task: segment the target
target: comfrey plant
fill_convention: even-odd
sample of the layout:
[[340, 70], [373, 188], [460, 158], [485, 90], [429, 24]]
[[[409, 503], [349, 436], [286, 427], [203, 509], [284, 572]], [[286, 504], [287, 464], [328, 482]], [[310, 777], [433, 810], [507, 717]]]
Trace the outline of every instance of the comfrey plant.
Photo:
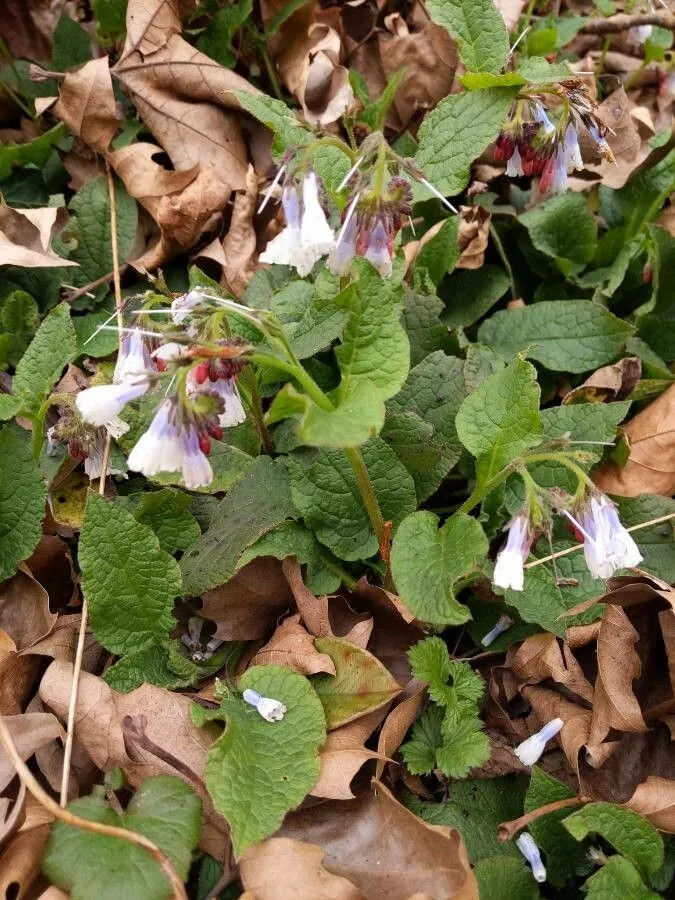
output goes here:
[[[513, 103], [508, 119], [497, 138], [494, 155], [496, 161], [507, 163], [506, 174], [510, 177], [539, 175], [539, 192], [563, 193], [567, 188], [568, 174], [584, 167], [578, 137], [581, 128], [587, 132], [599, 154], [610, 162], [615, 160], [605, 137], [608, 129], [598, 115], [595, 104], [590, 98], [587, 86], [579, 79], [567, 79], [556, 85], [540, 85], [535, 92], [522, 91]], [[546, 103], [547, 96], [553, 98], [557, 106], [555, 124], [549, 116], [550, 110]]]

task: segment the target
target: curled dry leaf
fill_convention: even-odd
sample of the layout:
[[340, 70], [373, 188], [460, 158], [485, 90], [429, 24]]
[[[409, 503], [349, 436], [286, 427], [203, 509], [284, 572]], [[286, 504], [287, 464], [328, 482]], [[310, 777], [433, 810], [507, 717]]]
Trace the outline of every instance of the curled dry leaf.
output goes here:
[[567, 688], [589, 702], [593, 702], [593, 687], [586, 678], [581, 667], [565, 642], [560, 642], [556, 635], [549, 633], [535, 634], [524, 641], [517, 650], [507, 657], [507, 663], [518, 677], [530, 683], [538, 683], [550, 678]]
[[45, 844], [49, 835], [49, 828], [53, 817], [39, 803], [30, 796], [26, 798], [24, 819], [19, 829], [9, 841], [0, 854], [0, 896], [4, 898], [12, 897], [19, 900], [29, 895], [30, 888], [40, 874], [40, 864]]
[[303, 894], [313, 900], [360, 900], [364, 895], [347, 879], [328, 871], [322, 864], [324, 853], [319, 846], [284, 837], [269, 839], [254, 845], [245, 851], [239, 862], [240, 874], [243, 886], [255, 900], [295, 900]]
[[252, 85], [236, 73], [221, 66], [197, 50], [181, 37], [181, 25], [177, 0], [130, 0], [127, 13], [127, 38], [122, 56], [112, 71], [130, 94], [141, 118], [170, 157], [176, 170], [188, 169], [198, 164], [204, 167], [211, 165], [219, 178], [231, 189], [244, 189], [246, 184], [246, 150], [236, 112], [237, 102], [231, 91], [240, 90], [259, 93]]
[[254, 273], [257, 259], [256, 250], [256, 233], [252, 223], [257, 207], [258, 183], [254, 167], [250, 164], [247, 171], [245, 191], [238, 191], [235, 195], [230, 226], [223, 242], [224, 264], [223, 279], [228, 287], [236, 297], [240, 298]]
[[409, 729], [417, 718], [425, 699], [426, 693], [426, 685], [413, 678], [407, 685], [402, 699], [387, 716], [380, 733], [378, 741], [378, 752], [382, 758], [376, 764], [376, 777], [380, 780], [388, 757], [391, 758], [401, 745]]
[[625, 357], [617, 363], [600, 368], [585, 380], [582, 384], [568, 392], [563, 399], [563, 404], [594, 402], [607, 402], [615, 400], [623, 400], [630, 394], [642, 375], [642, 363], [638, 357]]
[[297, 614], [286, 619], [279, 625], [268, 643], [259, 650], [251, 662], [251, 665], [283, 665], [293, 669], [305, 675], [311, 675], [322, 671], [335, 676], [335, 667], [330, 657], [326, 654], [318, 652], [314, 645], [314, 639], [300, 623], [300, 615]]
[[365, 763], [372, 759], [378, 760], [378, 766], [386, 761], [379, 749], [375, 752], [366, 748], [364, 743], [386, 714], [386, 707], [374, 711], [356, 720], [328, 733], [327, 739], [320, 752], [321, 769], [319, 777], [311, 792], [313, 796], [337, 800], [350, 800], [355, 796], [350, 787], [353, 778]]
[[[20, 756], [25, 762], [39, 749], [59, 738], [65, 738], [65, 732], [54, 715], [47, 713], [25, 713], [21, 715], [8, 716], [4, 719]], [[4, 749], [0, 748], [0, 792], [4, 790], [15, 776], [14, 766], [6, 755]]]
[[662, 395], [642, 410], [626, 424], [623, 430], [631, 446], [629, 459], [622, 469], [614, 463], [603, 464], [596, 469], [593, 476], [595, 482], [600, 489], [608, 493], [624, 496], [636, 496], [642, 493], [652, 493], [670, 496], [675, 492], [675, 385], [671, 385]]
[[121, 123], [113, 93], [108, 57], [104, 56], [89, 62], [74, 72], [67, 73], [60, 88], [60, 95], [52, 111], [57, 116], [77, 135], [88, 145], [100, 153], [105, 154]]
[[675, 780], [657, 777], [649, 776], [646, 781], [639, 785], [630, 799], [625, 805], [646, 818], [656, 827], [666, 832], [675, 833]]
[[640, 706], [633, 692], [632, 682], [641, 675], [641, 662], [635, 648], [639, 636], [622, 607], [607, 604], [603, 613], [597, 643], [597, 655], [598, 673], [595, 684], [595, 695], [593, 703], [593, 713], [588, 743], [588, 755], [594, 759], [601, 750], [600, 746], [612, 728], [625, 732], [646, 732], [647, 728], [641, 713]]
[[[598, 115], [608, 127], [607, 139], [617, 164], [603, 159], [598, 165], [588, 167], [600, 176], [607, 187], [616, 188], [622, 187], [635, 169], [648, 154], [650, 148], [646, 147], [644, 153], [640, 153], [642, 143], [635, 120], [630, 114], [635, 104], [628, 97], [623, 87], [619, 87], [598, 106]], [[589, 138], [582, 134], [582, 148], [586, 158], [595, 156], [596, 152]]]
[[251, 640], [263, 637], [268, 633], [276, 621], [292, 604], [293, 596], [283, 575], [280, 561], [270, 557], [260, 557], [247, 564], [224, 585], [206, 592], [202, 597], [202, 616], [216, 622], [216, 637], [224, 641]]
[[478, 888], [459, 832], [451, 828], [428, 825], [400, 804], [381, 783], [374, 781], [370, 789], [348, 805], [336, 800], [288, 814], [280, 833], [284, 836], [318, 845], [325, 854], [323, 865], [329, 871], [348, 879], [370, 900], [406, 900], [415, 893], [426, 893], [439, 900], [478, 900]]
[[489, 211], [479, 206], [461, 206], [460, 211], [460, 219], [457, 240], [460, 253], [460, 257], [457, 263], [457, 268], [472, 269], [480, 269], [484, 263], [485, 252], [488, 244], [491, 215]]
[[51, 241], [66, 223], [67, 214], [64, 208], [46, 207], [19, 210], [9, 207], [0, 195], [0, 265], [13, 265], [31, 268], [48, 267], [77, 266], [78, 264], [58, 256], [51, 248]]

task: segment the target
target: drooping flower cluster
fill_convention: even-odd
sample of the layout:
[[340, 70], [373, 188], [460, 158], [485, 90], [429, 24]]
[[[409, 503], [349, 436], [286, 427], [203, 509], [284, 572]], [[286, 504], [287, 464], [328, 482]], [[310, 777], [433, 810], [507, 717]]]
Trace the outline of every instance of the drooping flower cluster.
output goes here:
[[494, 155], [496, 161], [507, 163], [506, 174], [511, 177], [540, 175], [539, 188], [541, 192], [561, 193], [567, 189], [568, 174], [584, 167], [579, 142], [579, 133], [582, 128], [586, 130], [600, 155], [613, 162], [614, 157], [605, 137], [607, 129], [597, 114], [596, 106], [590, 97], [586, 86], [579, 79], [569, 79], [560, 83], [555, 90], [545, 92], [555, 94], [560, 101], [560, 113], [555, 125], [550, 119], [544, 101], [544, 93], [519, 97], [513, 104], [508, 120], [497, 138]]
[[[576, 534], [583, 542], [586, 565], [594, 578], [609, 579], [615, 571], [636, 566], [642, 561], [642, 556], [634, 540], [621, 523], [615, 506], [607, 496], [597, 491], [592, 491], [574, 514], [563, 508], [562, 513], [573, 526]], [[524, 565], [530, 550], [536, 531], [531, 522], [527, 512], [520, 512], [510, 523], [506, 542], [498, 553], [493, 576], [493, 583], [500, 588], [522, 591], [524, 586]]]

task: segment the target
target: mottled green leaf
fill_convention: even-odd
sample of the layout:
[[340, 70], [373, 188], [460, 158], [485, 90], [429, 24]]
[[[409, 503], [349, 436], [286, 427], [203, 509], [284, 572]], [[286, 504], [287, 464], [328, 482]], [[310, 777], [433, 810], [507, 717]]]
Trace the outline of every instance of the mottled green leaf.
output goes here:
[[46, 488], [37, 463], [32, 455], [30, 435], [15, 424], [4, 426], [0, 432], [0, 539], [0, 582], [13, 575], [17, 564], [31, 555], [41, 536], [41, 524], [44, 516]]
[[65, 302], [58, 306], [46, 317], [17, 367], [12, 386], [14, 394], [22, 400], [22, 405], [33, 412], [37, 411], [52, 389], [67, 364], [75, 356], [75, 334], [70, 317], [70, 310]]

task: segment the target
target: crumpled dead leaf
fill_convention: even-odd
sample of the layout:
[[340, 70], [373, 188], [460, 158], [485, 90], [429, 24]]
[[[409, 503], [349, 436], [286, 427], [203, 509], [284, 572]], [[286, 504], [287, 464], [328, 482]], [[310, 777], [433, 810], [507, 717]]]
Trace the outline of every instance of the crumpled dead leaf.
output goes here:
[[630, 443], [630, 457], [623, 468], [612, 462], [601, 465], [592, 474], [597, 487], [608, 493], [624, 496], [636, 496], [642, 493], [652, 493], [670, 496], [675, 493], [675, 385], [671, 385], [665, 392], [631, 419], [622, 429]]
[[68, 217], [65, 208], [47, 207], [20, 210], [9, 207], [0, 195], [0, 265], [13, 265], [31, 268], [70, 266], [77, 266], [78, 264], [57, 255], [51, 248], [51, 241], [67, 222]]
[[178, 0], [131, 0], [127, 12], [127, 37], [122, 55], [112, 72], [130, 94], [140, 117], [168, 154], [176, 170], [189, 169], [195, 165], [212, 166], [215, 173], [231, 189], [240, 190], [246, 187], [246, 150], [240, 128], [237, 101], [231, 91], [240, 90], [259, 93], [251, 84], [233, 71], [226, 69], [197, 50], [182, 38]]
[[257, 259], [256, 248], [257, 239], [253, 219], [256, 212], [258, 191], [258, 180], [253, 166], [249, 165], [246, 178], [246, 187], [244, 191], [240, 191], [235, 194], [230, 225], [222, 245], [224, 260], [223, 281], [236, 297], [240, 298], [255, 272]]
[[113, 93], [108, 57], [104, 56], [90, 61], [75, 71], [67, 73], [60, 88], [60, 94], [52, 111], [57, 116], [88, 145], [100, 153], [106, 152], [121, 123]]
[[329, 871], [348, 879], [370, 900], [406, 900], [416, 893], [426, 893], [438, 900], [478, 900], [478, 888], [459, 832], [452, 828], [428, 825], [400, 804], [380, 782], [373, 782], [371, 789], [348, 804], [338, 801], [329, 801], [317, 806], [290, 813], [285, 820], [279, 835], [318, 845], [325, 854], [323, 865]]
[[318, 780], [310, 793], [316, 797], [339, 800], [349, 800], [355, 798], [350, 786], [353, 779], [362, 766], [371, 759], [378, 759], [378, 764], [386, 762], [379, 750], [376, 752], [365, 748], [364, 743], [386, 715], [387, 707], [376, 710], [328, 733], [327, 739], [320, 752], [321, 769]]
[[565, 687], [590, 703], [593, 703], [594, 692], [593, 687], [586, 678], [583, 671], [566, 642], [560, 642], [556, 635], [549, 633], [540, 633], [527, 638], [515, 651], [508, 653], [506, 664], [511, 666], [512, 670], [517, 677], [531, 683], [538, 683], [549, 678]]
[[0, 854], [0, 897], [21, 900], [29, 895], [30, 888], [40, 874], [40, 864], [53, 816], [30, 796], [26, 799], [24, 820], [18, 830], [10, 840]]
[[286, 612], [292, 604], [293, 597], [278, 560], [270, 557], [260, 557], [249, 563], [224, 585], [206, 592], [202, 597], [202, 616], [216, 623], [215, 637], [226, 641], [258, 639], [265, 636], [282, 613]]
[[484, 263], [485, 253], [488, 243], [491, 218], [491, 213], [483, 207], [477, 206], [461, 206], [457, 241], [460, 252], [460, 257], [457, 263], [457, 268], [470, 269], [477, 269], [482, 267]]
[[316, 650], [313, 637], [300, 623], [300, 615], [296, 614], [286, 619], [279, 625], [268, 643], [258, 650], [250, 665], [283, 665], [293, 669], [305, 675], [311, 675], [322, 671], [335, 676], [335, 667], [331, 657]]
[[600, 368], [585, 380], [582, 384], [568, 392], [563, 399], [563, 404], [594, 402], [606, 402], [625, 399], [631, 392], [641, 377], [642, 371], [642, 363], [639, 357], [626, 357], [616, 363]]
[[426, 685], [414, 678], [407, 685], [401, 699], [387, 717], [380, 732], [378, 743], [378, 752], [382, 758], [376, 764], [376, 778], [380, 780], [386, 764], [386, 758], [391, 758], [400, 746], [408, 731], [416, 719], [425, 699], [426, 693]]
[[242, 856], [239, 863], [240, 875], [245, 890], [251, 893], [251, 900], [294, 900], [303, 895], [314, 900], [360, 900], [363, 896], [359, 890], [345, 878], [330, 872], [321, 864], [324, 854], [320, 847], [304, 842], [283, 837], [269, 839], [249, 847]]
[[[65, 739], [65, 732], [54, 715], [47, 713], [24, 713], [23, 715], [4, 716], [4, 722], [9, 730], [17, 750], [22, 759], [26, 761], [39, 749], [59, 738]], [[4, 790], [15, 776], [14, 766], [6, 755], [4, 749], [0, 747], [0, 792]]]

